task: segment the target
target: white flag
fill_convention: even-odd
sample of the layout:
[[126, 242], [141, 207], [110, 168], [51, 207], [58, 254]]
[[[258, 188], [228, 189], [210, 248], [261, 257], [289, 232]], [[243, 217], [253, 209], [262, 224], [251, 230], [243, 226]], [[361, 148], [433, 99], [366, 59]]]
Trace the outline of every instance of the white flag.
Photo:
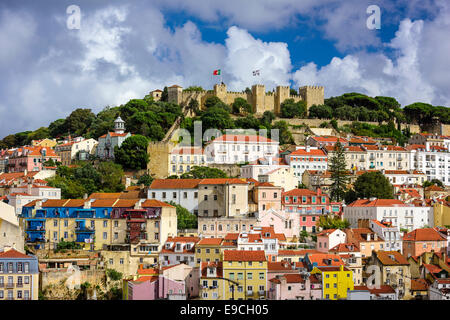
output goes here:
[[259, 76], [260, 74], [260, 70], [257, 70], [253, 71], [253, 76]]

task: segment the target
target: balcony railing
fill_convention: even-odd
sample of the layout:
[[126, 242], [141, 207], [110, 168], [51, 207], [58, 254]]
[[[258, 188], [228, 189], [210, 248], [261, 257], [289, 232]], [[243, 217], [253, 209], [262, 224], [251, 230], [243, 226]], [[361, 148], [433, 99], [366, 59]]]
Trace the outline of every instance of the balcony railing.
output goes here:
[[25, 229], [28, 231], [45, 231], [45, 226], [30, 226], [30, 225]]
[[6, 286], [7, 289], [14, 288], [14, 283], [7, 283]]
[[247, 296], [253, 296], [253, 291], [252, 290], [248, 290], [247, 292]]
[[23, 287], [23, 283], [17, 283], [16, 286], [18, 288], [22, 288]]
[[75, 232], [95, 232], [95, 228], [82, 226], [78, 226], [80, 227], [76, 227]]
[[260, 296], [263, 295], [265, 295], [265, 291], [263, 290], [259, 290], [258, 293]]

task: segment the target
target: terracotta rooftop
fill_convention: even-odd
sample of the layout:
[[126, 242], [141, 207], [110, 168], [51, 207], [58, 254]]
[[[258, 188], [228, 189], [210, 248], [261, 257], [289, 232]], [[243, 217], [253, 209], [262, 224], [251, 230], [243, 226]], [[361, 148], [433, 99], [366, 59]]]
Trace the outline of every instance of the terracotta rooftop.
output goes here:
[[223, 256], [223, 260], [226, 261], [266, 261], [266, 259], [265, 254], [263, 250], [252, 251], [236, 250], [225, 250]]
[[203, 238], [196, 244], [200, 246], [205, 245], [220, 245], [224, 239], [222, 238]]
[[409, 263], [405, 257], [400, 253], [397, 251], [377, 251], [377, 254], [376, 252], [378, 258], [382, 264], [387, 266], [390, 265], [409, 265]]
[[150, 189], [195, 189], [202, 180], [203, 179], [155, 179], [150, 186]]
[[7, 250], [9, 251], [0, 252], [0, 259], [17, 258], [24, 258], [28, 259], [33, 258], [33, 257], [22, 253], [12, 248], [12, 249]]
[[421, 229], [416, 229], [406, 234], [403, 238], [404, 241], [446, 241], [446, 237], [445, 237], [440, 233], [434, 229], [432, 228], [423, 228]]

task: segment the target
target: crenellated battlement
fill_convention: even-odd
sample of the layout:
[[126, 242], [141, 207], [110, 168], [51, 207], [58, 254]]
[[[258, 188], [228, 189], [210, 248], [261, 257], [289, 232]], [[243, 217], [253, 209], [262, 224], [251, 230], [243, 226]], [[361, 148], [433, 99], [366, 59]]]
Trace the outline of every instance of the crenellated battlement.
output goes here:
[[286, 99], [294, 99], [294, 101], [305, 101], [308, 109], [313, 104], [324, 104], [324, 87], [317, 85], [309, 85], [303, 86], [298, 89], [298, 94], [290, 94], [291, 90], [290, 86], [276, 86], [275, 90], [266, 92], [266, 86], [263, 84], [253, 84], [250, 92], [227, 91], [227, 86], [223, 83], [213, 85], [213, 90], [191, 91], [185, 91], [181, 86], [175, 85], [168, 88], [169, 101], [182, 105], [187, 105], [191, 99], [197, 100], [202, 109], [205, 102], [208, 97], [215, 96], [227, 104], [232, 104], [236, 98], [242, 98], [248, 101], [252, 106], [256, 114], [261, 114], [265, 111], [272, 111], [279, 116], [281, 105]]

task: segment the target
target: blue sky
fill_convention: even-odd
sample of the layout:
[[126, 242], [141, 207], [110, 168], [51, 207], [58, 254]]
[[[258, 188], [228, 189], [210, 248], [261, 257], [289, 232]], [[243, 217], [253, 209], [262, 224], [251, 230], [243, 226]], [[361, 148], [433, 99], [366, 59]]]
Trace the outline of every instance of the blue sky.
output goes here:
[[[348, 92], [361, 92], [372, 96], [381, 95], [396, 97], [403, 106], [417, 101], [450, 106], [450, 40], [450, 4], [445, 0], [377, 0], [277, 0], [230, 0], [226, 1], [202, 0], [136, 0], [127, 2], [118, 0], [69, 0], [18, 1], [6, 0], [0, 3], [0, 70], [2, 77], [0, 84], [0, 137], [23, 130], [34, 130], [59, 118], [65, 118], [74, 108], [87, 107], [97, 112], [108, 105], [113, 106], [125, 103], [132, 98], [140, 98], [152, 90], [174, 84], [185, 86], [200, 85], [209, 90], [217, 79], [212, 76], [213, 69], [221, 68], [224, 81], [232, 91], [241, 91], [257, 82], [265, 84], [268, 91], [279, 85], [290, 85], [295, 88], [304, 85], [324, 85], [326, 98]], [[378, 5], [381, 10], [381, 30], [369, 30], [366, 26], [367, 15], [366, 10], [369, 5]], [[68, 30], [66, 7], [77, 4], [81, 11], [80, 30]], [[252, 70], [261, 69], [260, 78], [252, 77]]]

